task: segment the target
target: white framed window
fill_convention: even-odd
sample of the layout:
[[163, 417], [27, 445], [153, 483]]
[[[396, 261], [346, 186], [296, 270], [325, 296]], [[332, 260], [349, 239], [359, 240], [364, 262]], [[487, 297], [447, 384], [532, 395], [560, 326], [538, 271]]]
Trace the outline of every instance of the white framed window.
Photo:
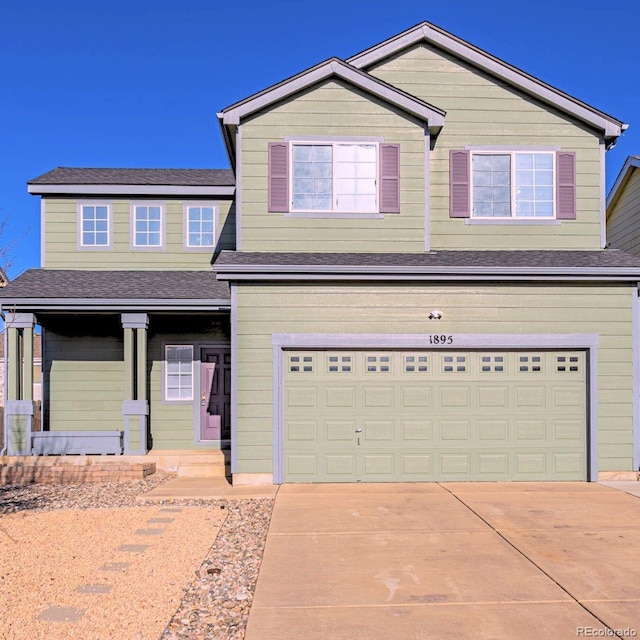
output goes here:
[[102, 202], [80, 202], [78, 205], [78, 243], [80, 248], [111, 248], [112, 213], [112, 208], [110, 203]]
[[340, 212], [377, 213], [379, 209], [378, 163], [379, 151], [379, 144], [375, 142], [320, 142], [295, 141], [290, 144], [290, 164], [291, 169], [290, 192], [291, 212]]
[[164, 206], [159, 203], [132, 203], [131, 209], [132, 245], [135, 248], [163, 248], [164, 221]]
[[211, 203], [185, 203], [184, 209], [185, 247], [197, 249], [200, 248], [211, 248], [215, 246], [216, 236], [217, 204]]
[[555, 153], [542, 151], [473, 151], [471, 155], [471, 218], [481, 218], [554, 219], [556, 215], [555, 190]]
[[164, 396], [166, 401], [191, 401], [194, 397], [194, 384], [193, 363], [194, 349], [193, 345], [165, 345], [165, 357]]

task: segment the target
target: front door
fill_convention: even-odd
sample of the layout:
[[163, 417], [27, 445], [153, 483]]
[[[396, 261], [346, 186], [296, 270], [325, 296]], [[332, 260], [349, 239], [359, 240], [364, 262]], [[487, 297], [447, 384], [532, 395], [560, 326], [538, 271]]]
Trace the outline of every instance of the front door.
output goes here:
[[206, 347], [201, 349], [200, 420], [201, 440], [228, 440], [230, 436], [230, 397], [231, 375], [231, 355], [228, 347]]

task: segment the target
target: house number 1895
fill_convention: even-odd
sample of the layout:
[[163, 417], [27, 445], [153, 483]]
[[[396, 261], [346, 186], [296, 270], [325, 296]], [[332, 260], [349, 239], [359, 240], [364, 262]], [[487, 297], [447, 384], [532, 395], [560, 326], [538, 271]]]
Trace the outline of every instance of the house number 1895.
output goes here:
[[443, 334], [439, 335], [429, 335], [429, 343], [434, 345], [441, 344], [448, 345], [453, 343], [453, 335], [447, 335]]

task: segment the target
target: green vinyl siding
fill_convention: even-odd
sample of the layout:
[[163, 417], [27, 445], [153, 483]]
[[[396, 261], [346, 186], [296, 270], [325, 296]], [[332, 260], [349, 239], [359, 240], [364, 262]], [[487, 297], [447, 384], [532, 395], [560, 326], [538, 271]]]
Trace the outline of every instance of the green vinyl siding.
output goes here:
[[[184, 203], [191, 201], [144, 198], [138, 201], [146, 203], [161, 203], [165, 205], [165, 243], [163, 248], [151, 250], [147, 249], [136, 250], [131, 247], [131, 220], [130, 205], [137, 200], [95, 198], [98, 202], [112, 202], [113, 229], [112, 248], [78, 248], [78, 199], [47, 197], [43, 199], [45, 212], [42, 232], [44, 239], [44, 254], [43, 267], [54, 269], [154, 269], [194, 270], [209, 269], [214, 251], [235, 249], [235, 207], [231, 200], [207, 200], [200, 198], [193, 203], [215, 202], [218, 207], [217, 243], [215, 248], [200, 250], [184, 249]], [[81, 202], [91, 203], [91, 198], [80, 198]]]
[[[632, 399], [631, 290], [628, 286], [594, 285], [577, 286], [532, 284], [524, 286], [474, 285], [354, 285], [276, 286], [238, 285], [237, 330], [237, 454], [237, 473], [272, 473], [273, 381], [272, 334], [424, 334], [434, 332], [441, 334], [599, 334], [597, 390], [598, 394], [599, 464], [600, 471], [629, 470], [632, 465]], [[427, 320], [431, 309], [443, 310], [443, 319], [437, 322]]]
[[[432, 152], [430, 165], [431, 175], [430, 203], [431, 217], [431, 249], [598, 249], [601, 243], [600, 202], [601, 191], [599, 137], [583, 125], [534, 99], [521, 94], [506, 84], [441, 51], [420, 43], [366, 70], [371, 74], [446, 111], [445, 124]], [[468, 145], [489, 147], [541, 146], [576, 152], [577, 206], [577, 220], [551, 226], [529, 225], [482, 225], [465, 224], [465, 219], [449, 219], [449, 150], [463, 149]]]
[[[150, 418], [153, 450], [192, 450], [196, 448], [217, 448], [212, 445], [201, 445], [196, 443], [194, 403], [199, 411], [199, 386], [200, 382], [198, 368], [194, 366], [194, 402], [165, 402], [163, 397], [164, 353], [164, 345], [192, 345], [229, 342], [229, 333], [228, 318], [220, 316], [184, 318], [162, 317], [151, 317], [148, 350], [148, 356], [150, 400]], [[199, 359], [198, 349], [194, 348], [194, 358]]]
[[[414, 119], [374, 98], [337, 81], [328, 81], [242, 123], [241, 172], [241, 203], [242, 251], [338, 251], [353, 252], [374, 251], [415, 252], [424, 250], [425, 214], [424, 127]], [[386, 214], [382, 219], [362, 216], [352, 218], [328, 217], [301, 217], [267, 212], [268, 143], [296, 136], [330, 139], [334, 137], [368, 137], [383, 138], [385, 143], [399, 143], [401, 147], [401, 214]]]
[[632, 175], [624, 186], [615, 203], [608, 213], [607, 226], [607, 240], [611, 247], [629, 252], [640, 257], [640, 169], [632, 169]]
[[[50, 319], [45, 325], [45, 348], [44, 379], [46, 391], [46, 400], [44, 408], [45, 422], [51, 431], [117, 430], [123, 428], [122, 403], [124, 395], [123, 333], [113, 318], [90, 317], [86, 319], [86, 325], [76, 319]], [[91, 326], [91, 335], [87, 335], [87, 328]]]

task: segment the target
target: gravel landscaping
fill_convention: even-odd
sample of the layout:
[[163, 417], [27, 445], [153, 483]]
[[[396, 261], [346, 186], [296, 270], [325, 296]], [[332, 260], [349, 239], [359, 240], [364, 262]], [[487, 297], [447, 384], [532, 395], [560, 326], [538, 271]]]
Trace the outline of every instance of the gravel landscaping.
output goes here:
[[[194, 640], [220, 638], [232, 640], [243, 639], [265, 545], [273, 504], [273, 499], [230, 500], [170, 500], [152, 503], [156, 508], [164, 508], [193, 506], [225, 514], [223, 523], [214, 539], [213, 535], [207, 552], [188, 585], [184, 583], [182, 600], [160, 636], [161, 640]], [[38, 511], [128, 508], [135, 507], [143, 509], [151, 504], [137, 501], [136, 498], [176, 475], [159, 472], [145, 479], [128, 482], [90, 483], [78, 485], [32, 485], [0, 487], [0, 515], [31, 511]]]

